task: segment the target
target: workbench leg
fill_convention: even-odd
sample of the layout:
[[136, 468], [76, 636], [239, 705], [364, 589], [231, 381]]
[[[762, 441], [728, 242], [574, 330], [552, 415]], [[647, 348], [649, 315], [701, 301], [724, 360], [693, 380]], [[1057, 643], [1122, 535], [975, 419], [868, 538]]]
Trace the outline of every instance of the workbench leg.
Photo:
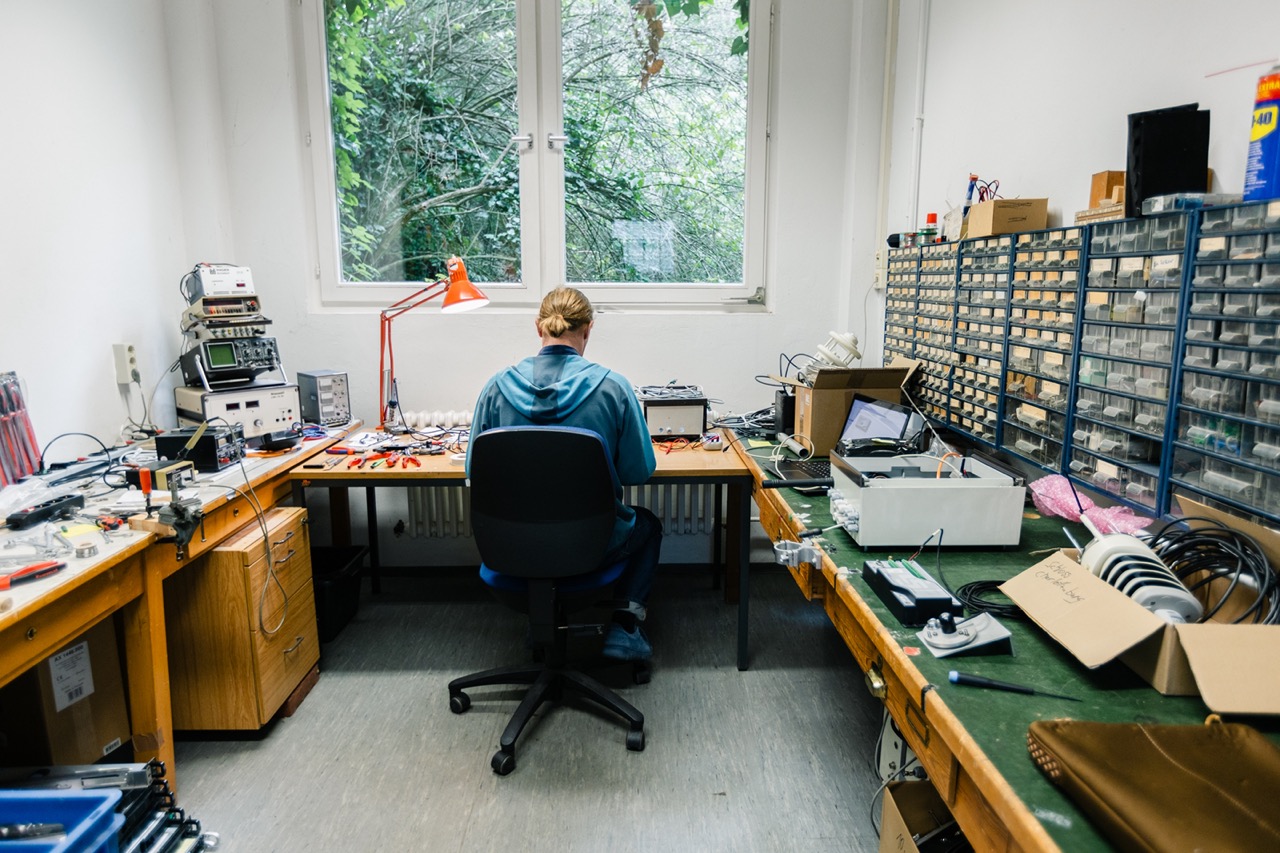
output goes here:
[[[737, 585], [738, 621], [737, 665], [740, 671], [749, 668], [748, 650], [750, 541], [750, 489], [738, 484], [733, 484], [729, 487], [729, 516], [735, 520], [736, 530], [727, 538], [727, 542], [737, 547], [726, 550], [730, 552], [730, 565], [734, 564], [734, 555], [738, 569]], [[732, 574], [728, 574], [726, 578], [732, 578]]]
[[340, 548], [347, 548], [351, 546], [351, 523], [349, 493], [347, 488], [330, 488], [329, 493], [329, 504], [331, 539], [333, 546]]
[[159, 565], [148, 565], [143, 557], [143, 595], [122, 607], [126, 662], [135, 762], [146, 762], [154, 758], [163, 762], [170, 787], [177, 790], [172, 714], [164, 609], [163, 583]]
[[380, 554], [378, 538], [378, 529], [376, 495], [376, 488], [372, 486], [366, 486], [367, 530], [370, 559], [371, 587], [373, 593], [380, 593], [381, 589], [380, 574]]
[[714, 503], [712, 537], [712, 590], [719, 589], [721, 584], [721, 577], [725, 570], [725, 566], [722, 560], [721, 534], [724, 527], [723, 500], [723, 487], [719, 485], [714, 485]]

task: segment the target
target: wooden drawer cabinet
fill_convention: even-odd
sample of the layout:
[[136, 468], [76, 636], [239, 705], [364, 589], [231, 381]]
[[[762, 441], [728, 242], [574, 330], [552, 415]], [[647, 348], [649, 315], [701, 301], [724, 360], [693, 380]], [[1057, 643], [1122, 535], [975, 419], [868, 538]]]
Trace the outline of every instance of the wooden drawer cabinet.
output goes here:
[[299, 508], [275, 508], [266, 513], [270, 550], [265, 547], [260, 525], [254, 520], [215, 549], [169, 577], [164, 584], [174, 728], [179, 729], [257, 729], [269, 720], [320, 659], [306, 512]]

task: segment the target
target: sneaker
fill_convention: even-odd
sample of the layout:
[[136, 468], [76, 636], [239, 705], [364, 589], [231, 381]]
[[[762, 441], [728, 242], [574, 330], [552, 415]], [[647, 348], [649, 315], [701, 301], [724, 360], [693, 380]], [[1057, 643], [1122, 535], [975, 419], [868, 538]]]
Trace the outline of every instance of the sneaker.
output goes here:
[[613, 659], [627, 661], [646, 661], [652, 658], [652, 648], [642, 629], [638, 625], [633, 632], [626, 631], [621, 625], [614, 623], [609, 628], [603, 648], [603, 656]]

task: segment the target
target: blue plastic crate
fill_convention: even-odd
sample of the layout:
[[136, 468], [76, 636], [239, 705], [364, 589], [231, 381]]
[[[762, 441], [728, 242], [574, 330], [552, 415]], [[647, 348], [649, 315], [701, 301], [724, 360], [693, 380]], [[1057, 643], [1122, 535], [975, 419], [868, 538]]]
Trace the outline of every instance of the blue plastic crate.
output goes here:
[[61, 823], [66, 829], [64, 835], [26, 840], [8, 840], [1, 842], [6, 853], [118, 853], [118, 833], [125, 819], [115, 811], [121, 797], [119, 789], [93, 791], [0, 790], [0, 824]]

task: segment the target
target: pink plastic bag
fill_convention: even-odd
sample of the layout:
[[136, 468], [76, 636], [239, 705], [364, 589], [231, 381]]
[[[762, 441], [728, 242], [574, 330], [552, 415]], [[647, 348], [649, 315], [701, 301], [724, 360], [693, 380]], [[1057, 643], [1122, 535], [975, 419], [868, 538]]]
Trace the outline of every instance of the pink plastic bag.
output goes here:
[[1064, 475], [1050, 475], [1029, 483], [1034, 505], [1042, 514], [1052, 517], [1061, 517], [1079, 523], [1083, 515], [1102, 533], [1133, 533], [1148, 527], [1154, 520], [1136, 514], [1126, 506], [1099, 507], [1085, 494], [1076, 489]]

